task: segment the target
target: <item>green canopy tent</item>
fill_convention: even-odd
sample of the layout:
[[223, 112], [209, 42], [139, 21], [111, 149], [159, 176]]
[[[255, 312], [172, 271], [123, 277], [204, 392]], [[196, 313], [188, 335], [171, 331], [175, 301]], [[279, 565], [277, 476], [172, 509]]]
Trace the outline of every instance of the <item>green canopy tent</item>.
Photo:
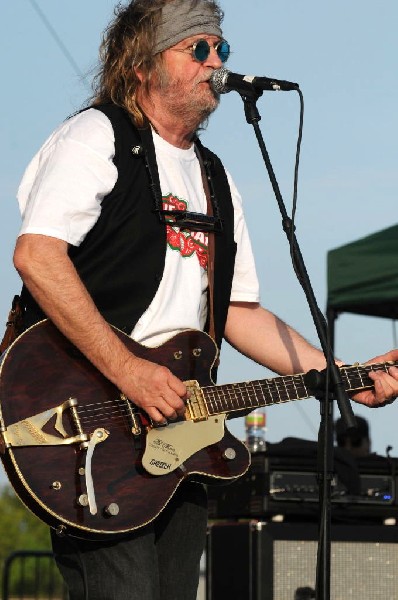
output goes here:
[[327, 315], [331, 333], [332, 347], [334, 343], [334, 323], [339, 313], [346, 312], [394, 319], [398, 319], [398, 224], [353, 242], [327, 252], [327, 283], [328, 287], [327, 308]]

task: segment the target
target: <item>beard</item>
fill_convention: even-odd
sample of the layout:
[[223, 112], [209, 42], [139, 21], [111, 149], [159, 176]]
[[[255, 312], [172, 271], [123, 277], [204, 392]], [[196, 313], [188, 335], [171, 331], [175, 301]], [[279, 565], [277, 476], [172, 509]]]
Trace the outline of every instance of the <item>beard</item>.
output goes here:
[[206, 121], [219, 105], [219, 94], [215, 93], [208, 82], [208, 78], [211, 74], [211, 70], [206, 78], [206, 75], [189, 82], [173, 77], [163, 69], [158, 80], [159, 91], [161, 92], [163, 104], [165, 108], [181, 120], [188, 126], [195, 130]]

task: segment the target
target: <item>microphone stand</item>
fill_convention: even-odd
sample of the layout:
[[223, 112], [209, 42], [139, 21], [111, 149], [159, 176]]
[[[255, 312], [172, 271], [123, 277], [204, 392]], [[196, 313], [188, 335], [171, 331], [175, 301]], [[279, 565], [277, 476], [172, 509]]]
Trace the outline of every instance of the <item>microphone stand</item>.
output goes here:
[[317, 600], [330, 600], [331, 516], [331, 484], [333, 476], [333, 436], [332, 399], [337, 399], [340, 412], [347, 427], [355, 427], [355, 420], [350, 402], [342, 381], [339, 369], [334, 363], [332, 351], [330, 345], [327, 323], [318, 306], [296, 237], [292, 222], [287, 213], [262, 135], [258, 123], [261, 119], [256, 103], [263, 91], [253, 90], [244, 94], [240, 94], [243, 99], [246, 119], [247, 123], [253, 126], [269, 177], [282, 217], [282, 226], [289, 241], [294, 269], [305, 294], [321, 346], [327, 362], [326, 377], [314, 369], [304, 376], [307, 387], [318, 392], [316, 396], [320, 401], [321, 420], [318, 436], [318, 471], [320, 515], [319, 538], [317, 563], [316, 594]]

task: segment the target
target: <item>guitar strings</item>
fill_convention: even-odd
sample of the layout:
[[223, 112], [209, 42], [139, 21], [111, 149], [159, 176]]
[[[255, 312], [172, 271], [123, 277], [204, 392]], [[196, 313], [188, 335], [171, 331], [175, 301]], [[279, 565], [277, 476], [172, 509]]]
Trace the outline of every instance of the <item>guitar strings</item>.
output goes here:
[[[303, 374], [254, 381], [214, 386], [206, 386], [201, 388], [208, 413], [213, 414], [283, 403], [293, 400], [299, 400], [311, 397], [304, 383]], [[77, 406], [79, 417], [83, 423], [115, 421], [131, 420], [131, 408], [127, 405], [129, 401], [115, 398], [104, 402]], [[347, 389], [353, 390], [373, 386], [372, 382], [366, 375], [371, 370], [387, 370], [389, 365], [381, 363], [368, 366], [350, 366], [341, 368], [341, 374]]]
[[215, 388], [202, 388], [206, 401], [211, 413], [235, 411], [280, 403], [307, 398], [310, 396], [305, 387], [301, 376], [291, 376], [288, 381], [286, 378], [281, 382], [272, 379], [261, 381], [256, 381], [217, 387]]
[[123, 401], [117, 398], [100, 403], [96, 403], [85, 405], [78, 405], [77, 408], [80, 420], [84, 423], [91, 423], [92, 421], [99, 422], [103, 422], [109, 420], [115, 421], [124, 419], [130, 416], [129, 410], [125, 404], [128, 401]]
[[[311, 396], [304, 383], [303, 374], [249, 382], [216, 387], [202, 388], [206, 400], [214, 414], [221, 412], [236, 411], [246, 408], [252, 408], [308, 398]], [[383, 370], [387, 371], [388, 367], [384, 362], [367, 366], [361, 365], [341, 367], [341, 374], [347, 390], [363, 389], [367, 387], [373, 387], [373, 383], [366, 375], [371, 370]], [[248, 405], [246, 401], [254, 396], [255, 401]], [[258, 397], [259, 391], [261, 395], [260, 401]], [[277, 394], [277, 400], [273, 397]]]

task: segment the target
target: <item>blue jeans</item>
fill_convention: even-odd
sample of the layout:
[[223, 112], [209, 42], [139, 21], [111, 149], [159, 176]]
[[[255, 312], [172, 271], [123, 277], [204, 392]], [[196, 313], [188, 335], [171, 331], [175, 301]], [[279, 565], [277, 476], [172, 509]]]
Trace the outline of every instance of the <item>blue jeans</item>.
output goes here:
[[[205, 546], [207, 522], [207, 502], [205, 488], [200, 484], [188, 482], [181, 485], [160, 515], [150, 524], [129, 535], [119, 538], [115, 541], [89, 541], [76, 538], [59, 537], [52, 531], [53, 549], [58, 566], [67, 584], [71, 600], [158, 600], [196, 600], [199, 577], [200, 559]], [[85, 597], [85, 585], [88, 591]]]

